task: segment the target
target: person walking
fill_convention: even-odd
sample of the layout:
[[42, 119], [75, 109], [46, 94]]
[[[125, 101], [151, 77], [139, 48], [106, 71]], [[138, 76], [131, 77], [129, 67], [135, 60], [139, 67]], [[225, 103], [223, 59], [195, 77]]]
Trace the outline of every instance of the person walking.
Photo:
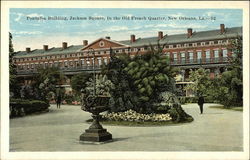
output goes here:
[[198, 104], [200, 108], [200, 114], [203, 114], [203, 110], [204, 98], [205, 97], [201, 96], [198, 98]]
[[61, 100], [62, 99], [60, 93], [57, 97], [56, 101], [57, 105], [57, 109], [58, 107], [60, 110]]

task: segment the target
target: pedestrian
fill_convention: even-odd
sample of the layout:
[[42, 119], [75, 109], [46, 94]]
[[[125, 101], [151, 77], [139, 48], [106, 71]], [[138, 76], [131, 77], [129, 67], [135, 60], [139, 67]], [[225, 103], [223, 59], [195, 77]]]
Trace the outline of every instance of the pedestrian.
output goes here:
[[203, 96], [199, 96], [198, 100], [198, 104], [200, 108], [200, 114], [204, 113], [203, 112], [204, 96], [203, 98]]
[[57, 97], [56, 101], [57, 105], [57, 108], [60, 108], [61, 102], [61, 98], [62, 100], [60, 93]]

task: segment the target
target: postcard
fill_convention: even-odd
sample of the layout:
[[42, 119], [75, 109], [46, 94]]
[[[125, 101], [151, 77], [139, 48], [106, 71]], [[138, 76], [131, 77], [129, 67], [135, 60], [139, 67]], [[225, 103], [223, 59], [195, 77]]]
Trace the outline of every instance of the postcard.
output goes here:
[[2, 5], [1, 56], [1, 159], [5, 160], [14, 159], [249, 159], [249, 80], [249, 40], [249, 8], [245, 7], [249, 2], [220, 2], [205, 1], [201, 2], [191, 1], [167, 2], [159, 1], [155, 2], [145, 1], [98, 1], [94, 2], [86, 1], [82, 2], [78, 1], [71, 2], [45, 1], [3, 1]]

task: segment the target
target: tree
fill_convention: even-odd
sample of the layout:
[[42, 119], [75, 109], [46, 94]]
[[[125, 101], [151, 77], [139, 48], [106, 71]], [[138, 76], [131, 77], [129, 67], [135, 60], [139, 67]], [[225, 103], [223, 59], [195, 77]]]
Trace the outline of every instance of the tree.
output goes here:
[[91, 76], [91, 74], [84, 72], [81, 73], [76, 75], [74, 75], [71, 79], [71, 85], [72, 89], [76, 92], [77, 95], [80, 95], [81, 91], [82, 88], [83, 90], [86, 86], [87, 79], [88, 80]]
[[13, 46], [12, 41], [12, 35], [9, 31], [9, 76], [10, 74], [9, 79], [9, 84], [10, 92], [12, 97], [19, 97], [20, 95], [20, 87], [18, 83], [16, 68], [16, 66], [13, 61], [13, 56], [15, 55]]
[[34, 89], [33, 93], [36, 99], [44, 100], [44, 101], [48, 102], [51, 96], [56, 94], [56, 86], [62, 84], [62, 83], [65, 79], [64, 75], [60, 72], [59, 68], [55, 67], [48, 67], [44, 68], [39, 68], [37, 69], [38, 73], [35, 75], [34, 82], [32, 85], [33, 91]]
[[173, 68], [169, 65], [169, 61], [168, 57], [166, 57], [162, 56], [161, 51], [162, 50], [156, 51], [158, 50], [153, 50], [143, 55], [137, 55], [127, 66], [124, 70], [131, 76], [132, 82], [131, 87], [132, 85], [139, 98], [140, 102], [140, 108], [145, 112], [149, 111], [154, 110], [152, 103], [158, 102], [157, 101], [157, 99], [160, 93], [165, 91], [174, 92], [174, 81], [173, 76], [174, 72]]
[[205, 70], [204, 68], [200, 68], [197, 70], [191, 70], [189, 79], [190, 79], [191, 83], [192, 82], [194, 83], [188, 84], [185, 88], [185, 90], [190, 90], [194, 92], [197, 96], [202, 96], [206, 95], [206, 97], [209, 93], [210, 86], [211, 84], [211, 80], [209, 76], [209, 70]]
[[237, 39], [231, 41], [231, 45], [227, 48], [232, 51], [233, 54], [231, 60], [230, 58], [231, 64], [228, 68], [229, 69], [220, 76], [222, 77], [218, 77], [214, 80], [213, 84], [213, 88], [214, 92], [213, 97], [216, 99], [226, 107], [235, 106], [242, 106], [243, 104], [243, 75], [242, 54], [242, 37], [238, 36]]
[[111, 111], [114, 112], [125, 111], [131, 109], [137, 111], [138, 99], [137, 97], [132, 90], [130, 84], [131, 79], [129, 75], [123, 70], [127, 65], [130, 62], [131, 58], [126, 54], [122, 54], [118, 56], [111, 54], [111, 61], [108, 65], [104, 67], [102, 73], [106, 75], [107, 75], [108, 79], [114, 84], [114, 88], [110, 88], [112, 89], [110, 91], [111, 97], [109, 105]]
[[155, 109], [153, 103], [158, 102], [158, 97], [161, 92], [167, 91], [174, 92], [174, 77], [173, 79], [174, 70], [169, 64], [169, 59], [163, 56], [161, 50], [153, 50], [152, 47], [149, 52], [143, 55], [136, 55], [133, 59], [127, 54], [111, 57], [111, 62], [107, 65], [106, 73], [108, 77], [112, 82], [115, 86], [115, 90], [111, 93], [113, 101], [113, 106], [115, 106], [116, 111], [125, 111], [129, 109], [132, 109], [142, 113], [152, 113]]

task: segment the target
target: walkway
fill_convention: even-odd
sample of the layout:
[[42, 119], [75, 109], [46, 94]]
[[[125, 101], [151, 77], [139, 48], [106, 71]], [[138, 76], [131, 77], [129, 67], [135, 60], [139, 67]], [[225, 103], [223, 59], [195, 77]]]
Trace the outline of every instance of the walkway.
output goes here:
[[113, 135], [114, 141], [112, 142], [98, 145], [96, 144], [85, 144], [79, 143], [79, 136], [90, 125], [84, 121], [90, 118], [90, 114], [86, 112], [81, 111], [80, 106], [63, 105], [61, 109], [57, 109], [53, 104], [50, 108], [50, 112], [37, 115], [31, 115], [24, 117], [12, 119], [10, 121], [10, 151], [243, 151], [243, 128], [242, 123], [243, 113], [238, 111], [209, 108], [208, 106], [213, 104], [206, 104], [204, 108], [204, 114], [200, 116], [197, 104], [190, 104], [188, 105], [182, 105], [185, 111], [194, 117], [194, 121], [190, 123], [166, 126], [146, 127], [104, 126]]

